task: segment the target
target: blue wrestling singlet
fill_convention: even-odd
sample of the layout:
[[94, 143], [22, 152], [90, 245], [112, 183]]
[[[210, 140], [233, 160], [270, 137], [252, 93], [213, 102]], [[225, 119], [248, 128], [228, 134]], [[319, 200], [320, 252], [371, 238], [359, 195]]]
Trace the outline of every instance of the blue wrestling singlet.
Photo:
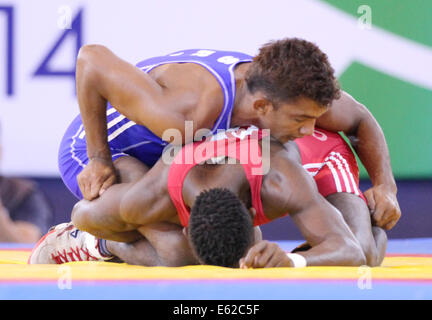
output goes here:
[[[212, 129], [213, 134], [219, 129], [230, 129], [232, 111], [235, 99], [235, 85], [234, 68], [239, 63], [252, 61], [252, 57], [243, 53], [235, 52], [201, 49], [190, 49], [169, 54], [165, 56], [155, 57], [139, 62], [136, 66], [147, 73], [158, 66], [171, 63], [196, 63], [207, 69], [218, 81], [221, 86], [224, 97], [224, 106]], [[157, 136], [144, 126], [139, 125], [128, 119], [113, 108], [108, 101], [107, 106], [107, 119], [108, 139], [113, 161], [122, 156], [133, 156], [151, 168], [161, 156], [164, 149], [168, 143]], [[61, 142], [58, 161], [60, 173], [65, 184], [74, 195], [81, 199], [82, 195], [77, 182], [77, 176], [83, 169], [89, 161], [87, 155], [85, 133], [82, 122], [81, 117], [77, 116], [68, 128]]]

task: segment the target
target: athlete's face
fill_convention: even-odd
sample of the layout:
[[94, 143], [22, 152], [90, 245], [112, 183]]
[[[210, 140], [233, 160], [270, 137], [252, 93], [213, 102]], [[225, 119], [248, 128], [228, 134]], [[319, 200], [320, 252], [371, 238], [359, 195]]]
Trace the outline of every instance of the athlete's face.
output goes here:
[[280, 103], [276, 106], [271, 103], [260, 118], [261, 120], [261, 127], [270, 129], [270, 134], [283, 143], [308, 135], [312, 135], [315, 125], [316, 120], [327, 111], [327, 107], [323, 106], [308, 98], [298, 98], [295, 102], [287, 103]]

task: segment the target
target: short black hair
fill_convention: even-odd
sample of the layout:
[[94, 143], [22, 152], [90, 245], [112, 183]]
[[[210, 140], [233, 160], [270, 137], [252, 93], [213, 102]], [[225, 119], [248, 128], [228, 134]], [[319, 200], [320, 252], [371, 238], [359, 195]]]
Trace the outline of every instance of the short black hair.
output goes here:
[[271, 100], [276, 103], [281, 102], [292, 102], [301, 97], [309, 98], [324, 106], [329, 106], [332, 101], [340, 96], [340, 86], [334, 74], [334, 70], [329, 63], [327, 55], [320, 50], [316, 45], [311, 42], [302, 39], [294, 38], [287, 38], [281, 40], [269, 42], [261, 47], [258, 55], [254, 57], [253, 62], [246, 74], [246, 81], [249, 91], [253, 93], [260, 90]]
[[253, 243], [254, 233], [252, 217], [244, 204], [234, 193], [227, 189], [223, 188], [215, 188], [201, 192], [197, 198], [191, 210], [189, 222], [189, 236], [191, 244], [195, 253], [202, 264], [213, 265], [233, 268], [238, 266], [239, 260], [245, 255], [246, 251]]

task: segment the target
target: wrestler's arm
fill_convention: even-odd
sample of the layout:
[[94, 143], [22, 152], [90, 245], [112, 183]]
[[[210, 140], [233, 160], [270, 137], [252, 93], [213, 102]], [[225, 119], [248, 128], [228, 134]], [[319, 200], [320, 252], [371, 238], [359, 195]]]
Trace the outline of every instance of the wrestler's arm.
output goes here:
[[345, 92], [342, 92], [341, 97], [335, 100], [327, 112], [317, 120], [316, 125], [324, 129], [335, 132], [342, 131], [348, 136], [355, 136], [355, 142], [353, 146], [366, 169], [374, 187], [365, 192], [376, 225], [384, 228], [388, 230], [392, 228], [400, 218], [401, 213], [396, 196], [397, 190], [396, 184], [393, 176], [388, 148], [384, 134], [380, 126], [368, 109]]
[[[134, 183], [128, 183], [116, 184], [109, 188], [103, 195], [92, 201], [82, 200], [74, 207], [72, 221], [77, 228], [97, 236], [111, 241], [106, 241], [110, 252], [125, 262], [131, 264], [150, 266], [179, 266], [197, 263], [190, 249], [188, 242], [182, 232], [182, 227], [175, 223], [168, 222], [176, 212], [167, 191], [167, 178], [169, 166], [160, 159], [141, 179]], [[115, 232], [107, 232], [107, 228]]]
[[[83, 199], [75, 204], [72, 210], [71, 221], [79, 230], [87, 232], [99, 238], [123, 242], [132, 242], [141, 238], [137, 232], [128, 232], [127, 235], [124, 231], [132, 231], [136, 230], [137, 226], [125, 222], [121, 215], [120, 206], [122, 200], [132, 187], [134, 183], [121, 183], [114, 185], [98, 198], [91, 201]], [[121, 234], [118, 230], [122, 230]]]
[[86, 130], [86, 139], [92, 138], [89, 134], [96, 134], [95, 124], [90, 125], [89, 121], [94, 120], [101, 122], [102, 117], [105, 121], [106, 101], [110, 102], [118, 111], [129, 119], [139, 124], [144, 125], [157, 135], [161, 137], [166, 128], [174, 128], [184, 132], [184, 125], [186, 110], [185, 94], [174, 88], [170, 88], [161, 85], [144, 72], [135, 66], [119, 58], [106, 47], [99, 45], [86, 45], [81, 48], [78, 57], [76, 69], [77, 94], [84, 126]]
[[[288, 212], [304, 237], [312, 247], [309, 251], [298, 253], [306, 259], [308, 266], [356, 266], [365, 264], [365, 257], [359, 244], [338, 210], [327, 202], [319, 193], [312, 179], [300, 165], [291, 160], [285, 159], [282, 164], [280, 159], [272, 158], [272, 169], [268, 175], [274, 175], [265, 178], [262, 191], [263, 203], [271, 203], [277, 212]], [[288, 267], [293, 266], [291, 261], [277, 245], [266, 242], [261, 242], [252, 247], [241, 262], [242, 267]], [[275, 172], [274, 167], [281, 168]], [[272, 206], [265, 205], [268, 209]]]
[[[141, 178], [133, 183], [122, 183], [114, 185], [98, 198], [91, 201], [85, 200], [79, 201], [74, 207], [72, 213], [72, 221], [78, 229], [94, 234], [100, 234], [99, 230], [135, 230], [139, 227], [148, 224], [162, 221], [167, 211], [171, 209], [172, 204], [166, 189], [166, 181], [169, 167], [160, 160]], [[119, 242], [124, 240], [110, 238]]]
[[[86, 45], [81, 48], [78, 55], [76, 67], [76, 83], [78, 100], [82, 121], [86, 134], [87, 152], [90, 162], [78, 177], [78, 183], [85, 199], [92, 200], [114, 183], [116, 178], [107, 139], [107, 127], [106, 106], [107, 100], [123, 115], [140, 125], [144, 125], [161, 138], [166, 129], [174, 129], [184, 137], [186, 119], [194, 121], [194, 125], [201, 128], [208, 119], [193, 117], [198, 113], [190, 113], [193, 106], [194, 88], [183, 89], [166, 87], [159, 84], [146, 73], [133, 65], [121, 59], [104, 46], [98, 45]], [[182, 143], [177, 138], [176, 143]]]
[[190, 249], [189, 243], [182, 231], [182, 226], [170, 223], [162, 222], [143, 226], [138, 229], [143, 236], [140, 240], [130, 243], [107, 241], [107, 248], [112, 254], [129, 264], [147, 266], [162, 266], [173, 267], [198, 264], [198, 262]]

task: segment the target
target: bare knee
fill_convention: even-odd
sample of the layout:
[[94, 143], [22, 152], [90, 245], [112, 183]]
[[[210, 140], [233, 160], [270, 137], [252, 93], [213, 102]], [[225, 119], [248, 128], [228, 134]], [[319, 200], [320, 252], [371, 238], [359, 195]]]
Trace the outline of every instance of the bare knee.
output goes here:
[[118, 158], [114, 161], [114, 165], [118, 173], [119, 177], [119, 182], [125, 183], [129, 183], [137, 181], [145, 175], [149, 170], [147, 166], [137, 159], [133, 157], [128, 156]]
[[75, 204], [72, 211], [71, 216], [71, 220], [74, 226], [80, 230], [84, 231], [88, 231], [90, 229], [92, 224], [90, 220], [91, 220], [91, 215], [89, 215], [86, 209], [86, 205], [85, 200], [82, 200]]
[[367, 260], [367, 265], [371, 267], [376, 267], [381, 265], [384, 258], [387, 246], [387, 236], [385, 232], [382, 228], [376, 227], [372, 227], [372, 233], [373, 235], [372, 239], [367, 241], [367, 243], [361, 243], [362, 248]]
[[371, 242], [364, 245], [363, 243], [362, 245], [361, 243], [363, 252], [366, 258], [366, 264], [371, 267], [374, 267], [379, 266], [378, 255], [378, 251], [376, 247], [376, 245], [374, 241], [371, 241]]
[[375, 241], [377, 250], [376, 265], [376, 266], [380, 266], [382, 262], [384, 259], [387, 247], [387, 241], [388, 241], [386, 232], [381, 228], [379, 227], [374, 227], [376, 226], [372, 227], [372, 231]]

